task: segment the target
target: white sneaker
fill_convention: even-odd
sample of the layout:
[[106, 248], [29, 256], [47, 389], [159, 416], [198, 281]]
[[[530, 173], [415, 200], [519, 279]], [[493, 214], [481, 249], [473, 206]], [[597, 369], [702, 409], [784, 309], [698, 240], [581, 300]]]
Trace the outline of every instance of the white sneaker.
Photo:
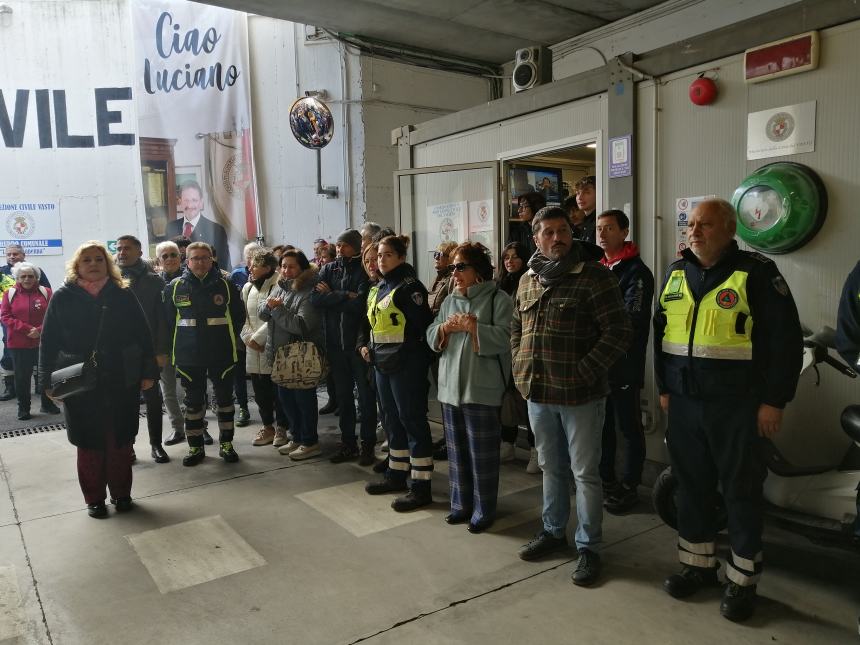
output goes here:
[[287, 455], [297, 449], [301, 445], [293, 440], [290, 440], [285, 444], [279, 447], [278, 448], [278, 452], [283, 455]]
[[259, 431], [254, 438], [252, 442], [252, 446], [261, 446], [270, 444], [273, 442], [275, 435], [275, 430], [270, 426], [264, 426]]
[[541, 472], [538, 462], [538, 456], [536, 448], [531, 448], [529, 461], [526, 467], [526, 472], [530, 474], [536, 474]]
[[278, 426], [275, 430], [274, 441], [273, 439], [272, 445], [277, 448], [287, 444], [290, 440], [287, 432], [285, 428]]
[[296, 449], [289, 453], [289, 457], [294, 460], [301, 460], [310, 458], [318, 455], [322, 452], [318, 443], [308, 446], [299, 445]]
[[513, 461], [515, 457], [515, 445], [506, 441], [502, 441], [500, 447], [500, 463], [503, 463]]

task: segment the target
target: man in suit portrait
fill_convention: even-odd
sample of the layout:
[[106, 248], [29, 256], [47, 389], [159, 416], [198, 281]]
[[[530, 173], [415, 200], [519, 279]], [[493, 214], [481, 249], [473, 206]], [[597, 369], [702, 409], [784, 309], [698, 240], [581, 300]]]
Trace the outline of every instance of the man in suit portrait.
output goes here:
[[184, 216], [168, 222], [166, 239], [173, 239], [178, 236], [186, 237], [193, 242], [200, 241], [208, 243], [214, 247], [219, 267], [228, 271], [232, 268], [227, 234], [223, 226], [201, 215], [204, 204], [201, 186], [195, 181], [191, 180], [183, 183], [180, 187], [179, 200]]

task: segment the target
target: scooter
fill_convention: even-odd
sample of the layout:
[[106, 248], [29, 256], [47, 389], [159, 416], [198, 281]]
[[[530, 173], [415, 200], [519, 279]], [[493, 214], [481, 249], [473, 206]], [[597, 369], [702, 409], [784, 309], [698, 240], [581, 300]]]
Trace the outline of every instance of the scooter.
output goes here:
[[[851, 405], [844, 409], [841, 416], [841, 428], [853, 441], [840, 463], [810, 467], [794, 465], [785, 458], [770, 440], [765, 441], [765, 457], [769, 473], [764, 484], [765, 513], [767, 517], [792, 526], [794, 530], [814, 540], [860, 549], [860, 405]], [[824, 363], [846, 376], [856, 378], [856, 372], [829, 353], [829, 349], [835, 347], [835, 333], [829, 326], [814, 334], [804, 327], [804, 352], [802, 372], [813, 369], [818, 373], [818, 365]], [[666, 524], [677, 529], [677, 509], [676, 502], [677, 482], [669, 466], [658, 477], [652, 490], [652, 501], [655, 511]], [[722, 496], [718, 495], [714, 501], [714, 510], [718, 530], [723, 530], [728, 521]]]

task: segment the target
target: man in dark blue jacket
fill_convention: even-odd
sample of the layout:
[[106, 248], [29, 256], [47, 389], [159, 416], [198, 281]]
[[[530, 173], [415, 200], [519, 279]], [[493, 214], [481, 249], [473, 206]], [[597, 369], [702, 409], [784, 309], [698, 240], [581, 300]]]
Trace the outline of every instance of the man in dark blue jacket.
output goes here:
[[204, 459], [204, 427], [206, 382], [207, 376], [212, 382], [216, 398], [220, 448], [219, 454], [228, 464], [239, 460], [232, 444], [234, 431], [233, 374], [238, 358], [237, 349], [239, 334], [245, 319], [245, 308], [239, 293], [214, 263], [211, 247], [203, 242], [193, 242], [187, 248], [188, 267], [182, 275], [166, 286], [164, 298], [171, 327], [169, 331], [173, 340], [171, 362], [180, 378], [185, 392], [185, 432], [190, 451], [182, 461], [185, 466], [195, 466]]
[[[325, 265], [320, 272], [320, 279], [311, 298], [312, 303], [324, 311], [325, 319], [326, 351], [335, 385], [342, 442], [330, 460], [333, 464], [352, 460], [360, 456], [359, 463], [363, 465], [373, 465], [377, 423], [376, 402], [370, 386], [368, 366], [356, 351], [356, 337], [366, 313], [366, 301], [369, 288], [369, 279], [363, 268], [359, 254], [362, 238], [356, 229], [347, 229], [336, 239], [337, 259]], [[361, 446], [359, 451], [355, 431], [356, 413], [353, 395], [354, 385], [357, 389], [361, 418]]]
[[[596, 227], [597, 241], [605, 253], [601, 261], [618, 278], [625, 305], [633, 326], [633, 339], [629, 349], [609, 370], [610, 393], [608, 397], [604, 424], [600, 470], [605, 492], [605, 506], [608, 511], [618, 513], [631, 509], [638, 502], [637, 487], [641, 482], [645, 453], [645, 439], [642, 425], [639, 393], [644, 384], [645, 357], [650, 328], [650, 314], [654, 288], [653, 274], [640, 257], [638, 248], [633, 242], [625, 241], [629, 233], [629, 219], [622, 210], [608, 210], [598, 215]], [[625, 441], [625, 457], [621, 482], [615, 479], [616, 426]]]

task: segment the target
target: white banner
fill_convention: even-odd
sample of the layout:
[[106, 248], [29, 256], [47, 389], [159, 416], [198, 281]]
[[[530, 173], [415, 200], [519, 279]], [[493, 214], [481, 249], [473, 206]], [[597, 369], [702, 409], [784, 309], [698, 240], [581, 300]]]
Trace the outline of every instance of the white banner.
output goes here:
[[814, 151], [816, 131], [816, 100], [804, 103], [792, 105], [748, 114], [747, 160], [752, 160]]
[[242, 264], [241, 247], [257, 235], [256, 195], [251, 148], [251, 119], [247, 27], [246, 13], [180, 0], [136, 0], [132, 3], [136, 58], [135, 69], [141, 157], [150, 244], [182, 235], [214, 245], [222, 270]]
[[18, 244], [22, 246], [27, 256], [36, 255], [63, 255], [63, 249], [59, 204], [55, 201], [24, 201], [0, 200], [0, 219], [2, 226], [0, 233], [0, 244], [4, 249], [7, 245]]

